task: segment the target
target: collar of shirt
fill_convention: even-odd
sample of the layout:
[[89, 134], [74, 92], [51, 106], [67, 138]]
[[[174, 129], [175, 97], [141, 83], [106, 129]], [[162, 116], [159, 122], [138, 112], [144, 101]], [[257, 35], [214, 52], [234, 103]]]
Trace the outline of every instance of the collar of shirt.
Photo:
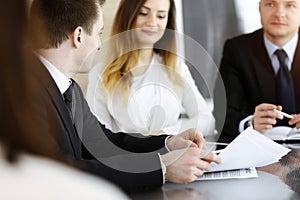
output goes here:
[[291, 69], [292, 63], [297, 45], [298, 41], [298, 32], [293, 38], [284, 45], [281, 47], [278, 46], [274, 44], [269, 40], [267, 39], [265, 35], [264, 36], [264, 42], [269, 56], [272, 62], [275, 73], [277, 73], [279, 68], [279, 62], [276, 55], [274, 55], [274, 52], [278, 49], [283, 49], [286, 53], [288, 57], [287, 62], [288, 63], [286, 63], [290, 71]]
[[68, 89], [72, 82], [71, 79], [68, 78], [60, 71], [53, 65], [50, 62], [40, 55], [36, 53], [35, 53], [46, 68], [49, 72], [54, 80], [59, 89], [62, 95], [67, 89]]

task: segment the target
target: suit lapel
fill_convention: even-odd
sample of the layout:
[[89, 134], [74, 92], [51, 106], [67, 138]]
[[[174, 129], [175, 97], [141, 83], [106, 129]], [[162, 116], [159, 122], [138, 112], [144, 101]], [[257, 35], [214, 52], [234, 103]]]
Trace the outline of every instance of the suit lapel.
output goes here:
[[41, 81], [44, 86], [46, 89], [54, 105], [57, 110], [64, 125], [72, 146], [76, 157], [80, 157], [81, 155], [80, 149], [78, 145], [80, 145], [80, 141], [77, 135], [77, 133], [73, 125], [71, 120], [66, 106], [64, 101], [63, 100], [62, 95], [59, 90], [55, 82], [48, 71], [44, 67], [41, 63], [41, 67], [43, 71], [43, 75], [44, 73], [45, 75]]
[[80, 94], [80, 89], [78, 84], [74, 81], [74, 90], [73, 101], [74, 113], [74, 119], [75, 125], [79, 138], [82, 138], [83, 122], [83, 113], [82, 106], [79, 106], [83, 103], [81, 102], [83, 97]]
[[262, 28], [261, 30], [256, 33], [255, 32], [254, 39], [255, 37], [255, 42], [253, 42], [252, 54], [254, 63], [253, 63], [256, 76], [258, 80], [258, 87], [261, 91], [261, 95], [262, 95], [265, 102], [275, 103], [276, 101], [275, 76], [271, 61], [269, 58], [267, 51], [265, 47], [263, 37], [263, 33]]

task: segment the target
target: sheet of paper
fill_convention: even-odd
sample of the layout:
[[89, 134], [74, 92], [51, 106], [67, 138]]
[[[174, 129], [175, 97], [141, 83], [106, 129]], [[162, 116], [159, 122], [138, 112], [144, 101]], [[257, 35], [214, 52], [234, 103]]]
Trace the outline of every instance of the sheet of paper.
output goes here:
[[294, 128], [283, 126], [276, 126], [278, 127], [274, 127], [265, 131], [264, 135], [269, 138], [273, 140], [279, 141], [292, 140], [300, 140], [300, 129], [294, 127]]
[[256, 170], [253, 166], [252, 168], [248, 168], [231, 170], [222, 171], [214, 172], [207, 172], [203, 174], [204, 175], [200, 177], [196, 180], [214, 180], [229, 179], [233, 179], [252, 178], [258, 178]]
[[268, 138], [249, 127], [237, 137], [219, 154], [222, 160], [222, 163], [218, 165], [212, 162], [212, 167], [210, 171], [221, 171], [235, 169], [240, 169], [254, 167], [259, 167], [271, 164], [279, 161], [280, 158], [288, 153], [291, 150], [283, 146], [274, 142]]

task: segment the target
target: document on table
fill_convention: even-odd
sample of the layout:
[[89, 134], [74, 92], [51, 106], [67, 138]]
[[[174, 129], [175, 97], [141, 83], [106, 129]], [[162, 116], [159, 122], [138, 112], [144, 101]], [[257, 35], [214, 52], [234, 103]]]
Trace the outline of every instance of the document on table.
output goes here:
[[[268, 165], [277, 162], [291, 150], [281, 145], [274, 142], [268, 138], [254, 130], [252, 127], [249, 127], [231, 142], [226, 148], [221, 151], [220, 156], [222, 160], [222, 163], [218, 165], [219, 164], [212, 163], [212, 168], [208, 172], [214, 172], [230, 170], [243, 169], [259, 167]], [[247, 176], [243, 176], [240, 173], [240, 177], [248, 178]]]
[[215, 180], [228, 179], [232, 179], [251, 178], [257, 178], [257, 172], [254, 166], [250, 168], [238, 169], [222, 171], [212, 172], [207, 172], [202, 175], [204, 176], [198, 177], [197, 181], [198, 180]]

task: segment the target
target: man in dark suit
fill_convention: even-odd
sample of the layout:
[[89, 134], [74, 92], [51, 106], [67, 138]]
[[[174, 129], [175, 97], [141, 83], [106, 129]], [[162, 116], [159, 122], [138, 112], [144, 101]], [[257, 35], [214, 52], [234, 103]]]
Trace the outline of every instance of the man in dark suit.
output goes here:
[[212, 152], [205, 153], [203, 149], [204, 141], [201, 134], [193, 129], [184, 132], [176, 136], [141, 137], [138, 133], [135, 137], [122, 133], [112, 133], [99, 123], [90, 110], [77, 83], [70, 78], [77, 73], [84, 73], [90, 70], [93, 58], [101, 45], [100, 37], [103, 27], [103, 21], [101, 5], [105, 2], [100, 0], [34, 0], [31, 8], [29, 26], [34, 53], [38, 59], [33, 75], [41, 87], [35, 100], [40, 111], [37, 121], [45, 127], [45, 138], [47, 130], [51, 136], [54, 129], [58, 139], [49, 139], [49, 142], [53, 142], [61, 153], [68, 159], [85, 170], [101, 176], [127, 189], [135, 189], [141, 187], [154, 187], [161, 186], [165, 180], [180, 183], [190, 182], [202, 175], [204, 170], [208, 170], [212, 161], [219, 163], [221, 158]]
[[[300, 73], [300, 44], [299, 39], [300, 9], [300, 0], [291, 1], [279, 0], [261, 0], [259, 3], [259, 9], [263, 28], [252, 33], [243, 35], [227, 40], [224, 47], [220, 70], [221, 78], [218, 79], [217, 86], [221, 83], [222, 79], [225, 87], [227, 102], [227, 107], [225, 102], [218, 102], [218, 95], [226, 95], [219, 92], [217, 87], [215, 94], [215, 115], [220, 116], [226, 112], [225, 120], [217, 116], [217, 127], [221, 133], [219, 141], [226, 142], [230, 142], [242, 131], [251, 124], [258, 132], [263, 133], [279, 123], [284, 125], [288, 125], [287, 121], [282, 123], [283, 116], [274, 111], [273, 109], [282, 110], [291, 114], [300, 112], [300, 79], [298, 78]], [[282, 50], [284, 56], [282, 60], [278, 55], [277, 50]], [[284, 78], [280, 77], [283, 71]], [[281, 81], [286, 81], [285, 86]], [[284, 85], [285, 89], [282, 89]], [[223, 122], [224, 126], [222, 130]]]

